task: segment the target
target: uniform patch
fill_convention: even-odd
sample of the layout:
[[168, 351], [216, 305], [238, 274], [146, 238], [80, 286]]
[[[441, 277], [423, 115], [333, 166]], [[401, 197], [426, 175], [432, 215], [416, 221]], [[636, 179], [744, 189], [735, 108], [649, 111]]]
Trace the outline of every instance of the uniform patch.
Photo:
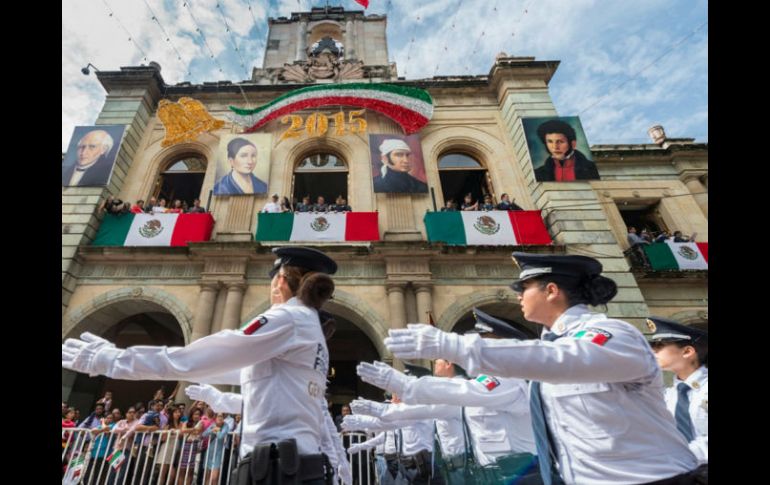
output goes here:
[[246, 335], [250, 335], [254, 333], [262, 327], [266, 325], [268, 321], [267, 317], [260, 315], [250, 322], [246, 324], [241, 328], [242, 332]]
[[607, 331], [603, 329], [597, 328], [587, 328], [589, 329], [582, 330], [576, 333], [574, 336], [575, 339], [587, 339], [596, 344], [601, 346], [605, 344], [611, 337], [612, 339], [612, 334]]
[[491, 391], [500, 385], [500, 382], [494, 377], [485, 375], [481, 375], [476, 378], [476, 381], [480, 383], [486, 387], [488, 391]]

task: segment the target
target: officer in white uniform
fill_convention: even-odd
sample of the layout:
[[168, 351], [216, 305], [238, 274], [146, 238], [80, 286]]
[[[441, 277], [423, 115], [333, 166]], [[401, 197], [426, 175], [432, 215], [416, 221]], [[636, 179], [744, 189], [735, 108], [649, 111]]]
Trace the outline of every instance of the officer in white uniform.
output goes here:
[[662, 369], [668, 371], [674, 372], [673, 386], [666, 389], [665, 398], [668, 409], [674, 415], [677, 428], [689, 442], [690, 448], [701, 463], [708, 463], [708, 368], [706, 367], [708, 354], [708, 332], [694, 327], [684, 325], [669, 319], [651, 316], [647, 320], [648, 332], [646, 335]]
[[[337, 264], [322, 252], [311, 248], [289, 247], [273, 249], [278, 259], [270, 273], [272, 307], [237, 330], [224, 330], [202, 338], [184, 347], [136, 346], [120, 350], [111, 343], [87, 332], [80, 336], [82, 340], [69, 339], [62, 345], [62, 366], [76, 371], [118, 379], [137, 380], [186, 380], [222, 384], [240, 384], [244, 398], [243, 431], [240, 452], [242, 458], [253, 451], [251, 473], [267, 473], [268, 482], [293, 473], [304, 484], [323, 484], [331, 480], [331, 471], [321, 450], [325, 404], [324, 397], [329, 357], [317, 310], [333, 295], [334, 283], [328, 275], [336, 273]], [[239, 479], [246, 474], [248, 460], [241, 460]], [[290, 465], [299, 462], [297, 470]]]
[[[455, 406], [432, 406], [380, 403], [360, 398], [351, 402], [351, 408], [355, 415], [364, 415], [377, 417], [385, 423], [396, 421], [433, 421], [435, 425], [435, 433], [439, 446], [438, 450], [434, 449], [433, 464], [433, 478], [431, 483], [437, 483], [440, 468], [443, 479], [449, 483], [465, 484], [464, 470], [465, 458], [467, 447], [471, 445], [466, 442], [462, 419], [462, 409]], [[405, 363], [406, 368], [413, 380], [420, 375], [430, 375], [430, 370]], [[441, 368], [436, 365], [436, 373]], [[440, 459], [436, 454], [440, 453]]]
[[386, 453], [386, 459], [390, 473], [394, 478], [402, 466], [411, 484], [418, 484], [438, 483], [431, 478], [431, 457], [433, 450], [433, 420], [392, 421], [387, 423], [377, 418], [371, 416], [350, 414], [343, 418], [342, 427], [343, 431], [361, 431], [374, 432], [387, 431], [393, 433], [396, 450], [396, 458]]
[[[352, 472], [345, 457], [346, 453], [341, 437], [327, 409], [324, 409], [324, 425], [322, 432], [321, 450], [328, 457], [333, 469], [337, 475], [337, 478], [342, 480], [346, 483], [352, 483]], [[189, 398], [195, 401], [202, 401], [206, 403], [216, 412], [240, 414], [243, 407], [243, 398], [241, 394], [218, 391], [215, 387], [205, 384], [201, 385], [191, 385], [185, 388], [185, 392]]]
[[530, 407], [542, 478], [546, 485], [554, 483], [608, 485], [657, 483], [691, 483], [698, 462], [677, 429], [663, 399], [662, 373], [644, 336], [632, 325], [591, 311], [587, 305], [605, 304], [615, 296], [618, 288], [613, 281], [600, 275], [603, 267], [597, 260], [583, 256], [541, 255], [513, 252], [514, 260], [522, 269], [519, 279], [510, 286], [518, 293], [524, 317], [545, 327], [540, 341], [499, 340], [483, 339], [478, 336], [450, 334], [424, 324], [411, 325], [406, 329], [393, 329], [384, 343], [397, 359], [445, 358], [466, 368], [471, 374], [487, 372], [497, 375], [530, 379]]
[[[359, 374], [365, 382], [403, 394], [404, 402], [413, 403], [435, 404], [431, 406], [415, 406], [416, 410], [424, 407], [426, 415], [438, 417], [457, 409], [463, 410], [475, 457], [481, 469], [474, 469], [477, 482], [481, 474], [483, 483], [541, 483], [535, 455], [536, 450], [532, 431], [526, 382], [518, 378], [499, 378], [482, 374], [472, 379], [449, 379], [438, 377], [409, 378], [384, 363], [361, 363], [358, 368]], [[475, 328], [469, 332], [504, 338], [527, 339], [526, 335], [505, 322], [485, 313], [478, 309], [474, 309], [474, 315], [477, 321]], [[388, 409], [380, 418], [386, 421], [390, 418], [401, 419], [406, 416], [397, 409]]]

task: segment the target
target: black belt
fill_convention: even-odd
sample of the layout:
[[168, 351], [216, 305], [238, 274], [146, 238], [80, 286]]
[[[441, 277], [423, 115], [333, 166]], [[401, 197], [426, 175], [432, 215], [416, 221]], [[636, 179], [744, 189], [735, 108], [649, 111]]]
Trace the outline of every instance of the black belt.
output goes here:
[[388, 461], [392, 461], [397, 459], [398, 457], [399, 456], [395, 453], [391, 453], [393, 454], [385, 454], [383, 455], [386, 460]]
[[235, 480], [230, 482], [236, 485], [271, 484], [276, 483], [294, 484], [308, 480], [324, 480], [330, 484], [333, 474], [328, 458], [325, 454], [315, 454], [301, 455], [297, 453], [296, 442], [294, 438], [276, 443], [258, 445], [248, 454], [239, 463]]

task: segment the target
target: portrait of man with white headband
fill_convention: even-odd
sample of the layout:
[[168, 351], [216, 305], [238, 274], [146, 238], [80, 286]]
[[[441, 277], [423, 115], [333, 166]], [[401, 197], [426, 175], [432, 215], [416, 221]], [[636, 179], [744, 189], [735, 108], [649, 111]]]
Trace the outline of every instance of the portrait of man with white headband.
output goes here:
[[[425, 193], [429, 190], [426, 183], [415, 174], [424, 176], [422, 153], [413, 151], [412, 146], [419, 146], [419, 142], [410, 146], [404, 138], [409, 139], [417, 136], [401, 137], [394, 135], [370, 135], [370, 145], [372, 153], [373, 173], [374, 177], [373, 184], [375, 193]], [[375, 150], [379, 151], [378, 158]]]

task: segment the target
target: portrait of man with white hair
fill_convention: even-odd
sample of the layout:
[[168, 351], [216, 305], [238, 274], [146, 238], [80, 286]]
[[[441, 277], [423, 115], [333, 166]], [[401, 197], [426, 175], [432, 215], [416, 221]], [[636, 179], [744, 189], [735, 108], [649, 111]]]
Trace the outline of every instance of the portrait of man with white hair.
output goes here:
[[75, 128], [67, 153], [62, 162], [62, 186], [104, 186], [108, 184], [126, 125], [105, 125], [103, 126], [79, 126]]
[[418, 136], [380, 135], [370, 134], [370, 149], [372, 154], [373, 178], [374, 193], [427, 193], [428, 187], [425, 178], [424, 165]]

